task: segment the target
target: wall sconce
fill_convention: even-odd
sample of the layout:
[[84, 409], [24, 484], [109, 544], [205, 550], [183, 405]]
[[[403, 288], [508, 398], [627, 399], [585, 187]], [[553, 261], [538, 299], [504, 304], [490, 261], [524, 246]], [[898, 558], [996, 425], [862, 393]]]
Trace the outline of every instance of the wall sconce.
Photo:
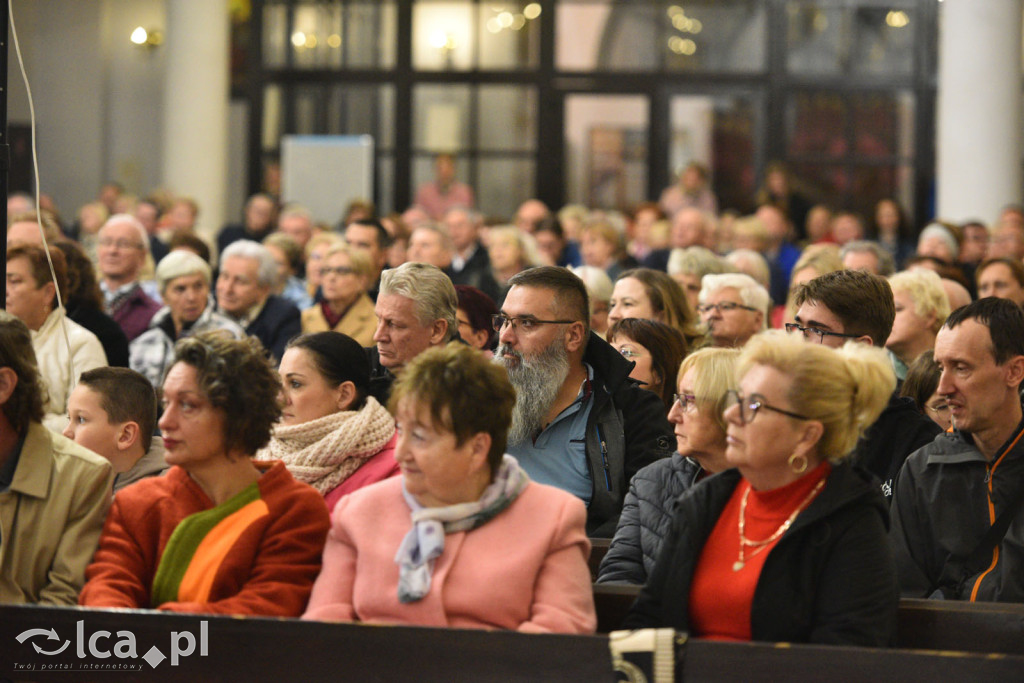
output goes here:
[[130, 36], [130, 40], [134, 45], [151, 49], [161, 45], [163, 41], [163, 35], [161, 31], [157, 30], [147, 30], [141, 26], [137, 26], [132, 32]]

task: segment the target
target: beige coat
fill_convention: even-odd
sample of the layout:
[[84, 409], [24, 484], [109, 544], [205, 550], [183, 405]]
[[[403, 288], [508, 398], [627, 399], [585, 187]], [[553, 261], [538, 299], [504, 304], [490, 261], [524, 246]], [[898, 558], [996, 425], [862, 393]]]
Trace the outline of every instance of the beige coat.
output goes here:
[[[32, 331], [31, 335], [40, 374], [46, 386], [47, 395], [43, 425], [60, 434], [67, 424], [67, 401], [81, 373], [93, 369], [107, 366], [107, 359], [101, 343], [93, 333], [66, 317], [64, 308], [56, 308], [51, 312], [38, 331]], [[69, 345], [74, 368], [69, 367], [68, 354]], [[67, 324], [67, 343], [64, 337], [63, 322]]]
[[105, 459], [36, 423], [32, 423], [26, 436], [9, 491], [0, 493], [0, 604], [21, 603], [59, 605], [76, 605], [78, 594], [84, 583], [84, 572], [94, 553], [110, 502], [113, 476], [111, 465]]
[[364, 292], [334, 328], [330, 328], [319, 303], [302, 312], [302, 329], [303, 333], [334, 331], [342, 333], [351, 337], [364, 347], [369, 347], [374, 344], [373, 338], [378, 322], [374, 304]]

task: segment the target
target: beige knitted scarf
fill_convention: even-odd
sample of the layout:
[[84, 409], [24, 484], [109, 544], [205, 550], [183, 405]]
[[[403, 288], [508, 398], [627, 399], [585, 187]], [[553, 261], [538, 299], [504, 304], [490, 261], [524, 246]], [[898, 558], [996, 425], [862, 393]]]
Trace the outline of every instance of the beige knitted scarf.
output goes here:
[[395, 433], [395, 422], [391, 414], [372, 397], [368, 397], [362, 410], [338, 412], [303, 424], [276, 427], [268, 446], [257, 452], [257, 460], [281, 459], [296, 479], [309, 484], [325, 495], [345, 480], [368, 459], [379, 452]]

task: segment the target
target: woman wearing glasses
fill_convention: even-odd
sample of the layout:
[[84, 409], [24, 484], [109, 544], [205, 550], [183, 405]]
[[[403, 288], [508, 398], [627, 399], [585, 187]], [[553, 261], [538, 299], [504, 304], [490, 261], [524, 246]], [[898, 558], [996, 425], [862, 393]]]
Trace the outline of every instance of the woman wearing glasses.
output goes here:
[[622, 356], [635, 364], [628, 376], [639, 381], [644, 388], [658, 395], [662, 399], [666, 410], [671, 409], [679, 366], [686, 354], [686, 343], [678, 330], [660, 322], [634, 318], [626, 318], [615, 323], [608, 330], [608, 341]]
[[371, 264], [366, 254], [345, 244], [337, 244], [328, 250], [319, 267], [320, 284], [323, 299], [312, 307], [302, 312], [302, 333], [332, 331], [339, 332], [353, 338], [364, 347], [373, 346], [373, 336], [378, 322], [373, 303], [366, 292], [370, 284]]
[[678, 500], [671, 534], [662, 549], [651, 576], [626, 621], [627, 628], [670, 627], [706, 638], [883, 646], [895, 635], [897, 603], [894, 562], [886, 538], [887, 506], [876, 484], [845, 460], [861, 432], [882, 412], [896, 381], [884, 352], [861, 344], [848, 344], [839, 350], [804, 343], [795, 335], [767, 331], [749, 340], [738, 361], [739, 391], [730, 392], [724, 416], [728, 424], [725, 458], [733, 468], [694, 487]]
[[728, 390], [735, 388], [735, 371], [739, 350], [707, 348], [696, 351], [684, 360], [679, 369], [678, 394], [674, 394], [668, 417], [673, 424], [677, 443], [677, 452], [642, 469], [632, 478], [615, 535], [598, 571], [597, 583], [615, 582], [642, 585], [646, 583], [671, 526], [674, 500], [700, 479], [728, 468], [725, 458], [726, 442], [726, 422], [721, 414]]

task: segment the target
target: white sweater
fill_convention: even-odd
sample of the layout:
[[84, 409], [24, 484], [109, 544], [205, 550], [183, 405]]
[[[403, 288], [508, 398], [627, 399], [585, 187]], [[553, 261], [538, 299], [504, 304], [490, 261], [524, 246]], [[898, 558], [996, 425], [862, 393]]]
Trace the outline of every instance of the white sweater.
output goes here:
[[[44, 407], [45, 414], [43, 420], [44, 426], [59, 433], [67, 425], [67, 400], [79, 377], [84, 371], [108, 365], [102, 345], [94, 334], [65, 316], [64, 308], [56, 308], [48, 316], [39, 330], [30, 332], [42, 381], [48, 394]], [[62, 322], [66, 324], [68, 339], [70, 345], [73, 370], [68, 365], [68, 346], [65, 342]]]

